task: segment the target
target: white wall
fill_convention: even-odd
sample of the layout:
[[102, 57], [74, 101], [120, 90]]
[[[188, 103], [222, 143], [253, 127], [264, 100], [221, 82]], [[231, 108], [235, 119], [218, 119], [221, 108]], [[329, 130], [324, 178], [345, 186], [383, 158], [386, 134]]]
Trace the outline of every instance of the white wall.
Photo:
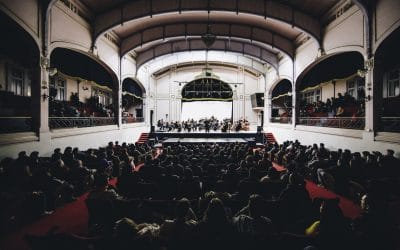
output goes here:
[[122, 58], [121, 63], [121, 73], [122, 79], [120, 80], [124, 80], [125, 78], [132, 77], [136, 77], [137, 70], [136, 65], [136, 61], [130, 56], [126, 55]]
[[374, 28], [375, 26], [375, 34], [373, 37], [374, 44], [373, 51], [377, 49], [380, 43], [393, 31], [400, 26], [400, 1], [396, 0], [387, 0], [383, 1], [377, 1], [376, 6], [375, 23]]
[[335, 92], [335, 97], [338, 97], [338, 93], [341, 93], [343, 96], [347, 91], [347, 82], [344, 80], [336, 80], [335, 87], [335, 91], [334, 88], [334, 87], [332, 83], [327, 83], [322, 85], [321, 92], [321, 101], [325, 102], [332, 97], [333, 97], [334, 92]]
[[279, 62], [279, 66], [278, 70], [279, 72], [279, 76], [282, 78], [286, 78], [290, 80], [294, 79], [293, 78], [293, 62], [290, 58], [286, 56], [281, 60]]
[[12, 18], [28, 32], [34, 38], [36, 42], [39, 42], [39, 34], [40, 34], [39, 30], [40, 26], [39, 11], [38, 1], [34, 0], [14, 1], [16, 0], [2, 0], [0, 3], [0, 10], [2, 10], [6, 13]]
[[365, 38], [364, 35], [364, 20], [362, 11], [355, 5], [354, 5], [342, 15], [329, 24], [324, 31], [323, 38], [323, 46], [327, 54], [334, 52], [339, 48], [342, 52], [344, 47], [350, 47], [354, 50], [358, 50], [362, 53], [365, 46], [364, 45]]
[[99, 38], [96, 45], [97, 47], [97, 52], [100, 60], [101, 60], [105, 63], [113, 70], [115, 75], [117, 75], [117, 78], [119, 78], [119, 62], [120, 64], [119, 50], [117, 46], [109, 41], [103, 36], [100, 40]]
[[59, 2], [58, 2], [51, 8], [50, 23], [50, 50], [58, 46], [62, 47], [73, 48], [88, 52], [90, 49], [92, 41], [91, 37], [90, 28], [89, 24], [77, 15], [69, 10], [66, 6]]
[[313, 39], [310, 39], [296, 50], [296, 55], [294, 65], [295, 63], [295, 71], [294, 73], [295, 77], [295, 81], [299, 75], [312, 63], [318, 58], [318, 52], [319, 46], [317, 42]]
[[[190, 51], [186, 52], [180, 52], [162, 56], [152, 60], [141, 66], [138, 70], [138, 74], [137, 76], [140, 81], [144, 82], [149, 74], [151, 74], [161, 69], [166, 68], [172, 65], [176, 65], [186, 63], [198, 62], [202, 62], [206, 61], [206, 53], [203, 51]], [[217, 51], [208, 51], [208, 62], [217, 62], [235, 64], [239, 66], [246, 67], [253, 69], [259, 72], [265, 72], [265, 66], [260, 62], [243, 55], [236, 53]]]
[[[56, 130], [53, 132], [42, 134], [40, 140], [30, 140], [30, 142], [8, 144], [0, 145], [0, 159], [7, 157], [17, 157], [19, 151], [27, 151], [28, 154], [33, 151], [39, 151], [41, 156], [50, 156], [55, 148], [59, 147], [63, 150], [66, 146], [79, 147], [81, 151], [90, 148], [97, 148], [101, 146], [106, 146], [109, 141], [114, 141], [118, 140], [121, 144], [123, 142], [132, 143], [136, 142], [142, 132], [148, 132], [149, 128], [142, 123], [123, 125], [120, 130], [116, 125], [85, 128], [66, 129]], [[26, 133], [22, 133], [21, 136], [14, 134], [12, 140], [16, 141], [19, 136], [23, 141], [22, 134], [27, 138]], [[2, 139], [4, 135], [0, 135]], [[1, 139], [2, 142], [5, 140]]]
[[[154, 93], [155, 91], [155, 121], [166, 118], [167, 113], [169, 121], [181, 120], [181, 93], [184, 83], [179, 86], [179, 82], [189, 82], [202, 72], [202, 67], [189, 67], [177, 70], [171, 70], [162, 75], [155, 80]], [[234, 92], [233, 101], [234, 110], [233, 119], [236, 120], [246, 117], [249, 121], [251, 125], [255, 125], [259, 122], [257, 112], [253, 110], [251, 106], [250, 95], [257, 92], [265, 92], [265, 81], [263, 75], [255, 76], [246, 72], [242, 68], [238, 70], [224, 67], [213, 67], [213, 73], [220, 77], [222, 81], [229, 83]], [[237, 87], [234, 86], [236, 82]]]

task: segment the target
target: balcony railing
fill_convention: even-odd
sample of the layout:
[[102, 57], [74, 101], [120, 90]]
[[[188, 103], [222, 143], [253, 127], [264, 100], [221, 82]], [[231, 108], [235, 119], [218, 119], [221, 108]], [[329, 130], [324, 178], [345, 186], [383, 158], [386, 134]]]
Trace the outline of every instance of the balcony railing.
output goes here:
[[32, 117], [0, 117], [0, 133], [7, 133], [26, 132], [33, 131]]
[[287, 124], [291, 124], [292, 122], [292, 117], [271, 117], [270, 120], [271, 123], [276, 123]]
[[116, 124], [116, 118], [114, 117], [49, 117], [49, 127], [52, 129], [68, 128], [81, 127], [89, 127], [100, 126], [111, 125]]
[[312, 126], [325, 127], [337, 128], [348, 129], [357, 129], [359, 130], [364, 129], [365, 125], [365, 118], [363, 117], [355, 117], [357, 118], [351, 117], [299, 117], [298, 120], [298, 125]]
[[123, 124], [136, 123], [144, 122], [144, 118], [142, 117], [122, 117], [122, 122]]
[[386, 132], [400, 132], [400, 117], [381, 117], [381, 126], [383, 131]]

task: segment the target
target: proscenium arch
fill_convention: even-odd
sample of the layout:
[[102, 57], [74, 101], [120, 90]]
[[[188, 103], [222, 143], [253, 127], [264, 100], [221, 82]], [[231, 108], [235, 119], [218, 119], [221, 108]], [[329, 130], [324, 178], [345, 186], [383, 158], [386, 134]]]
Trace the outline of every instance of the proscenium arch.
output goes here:
[[128, 21], [145, 17], [152, 17], [159, 14], [180, 13], [190, 11], [217, 11], [232, 12], [237, 14], [242, 13], [251, 14], [262, 17], [266, 19], [268, 18], [284, 22], [307, 33], [315, 39], [320, 45], [321, 35], [321, 23], [315, 18], [302, 11], [298, 10], [291, 6], [280, 2], [276, 0], [254, 0], [250, 2], [245, 0], [226, 0], [222, 1], [214, 0], [199, 0], [195, 1], [175, 0], [139, 0], [137, 1], [125, 1], [104, 12], [97, 15], [95, 20], [94, 35], [96, 41], [101, 34], [111, 29]]
[[[184, 23], [179, 23], [163, 25], [158, 25], [147, 28], [134, 33], [122, 40], [121, 45], [121, 54], [123, 55], [136, 48], [153, 41], [181, 37], [185, 38], [189, 36], [201, 37], [207, 31], [208, 23], [190, 22], [186, 22]], [[295, 50], [293, 42], [289, 39], [264, 28], [243, 24], [221, 23], [216, 22], [210, 23], [211, 27], [211, 32], [218, 37], [227, 37], [245, 39], [270, 45], [274, 48], [278, 49], [292, 58], [294, 57]]]
[[88, 57], [89, 60], [93, 60], [94, 62], [99, 64], [111, 77], [112, 81], [112, 87], [113, 91], [117, 92], [119, 88], [119, 81], [117, 76], [113, 70], [105, 63], [101, 60], [97, 58], [92, 54], [72, 47], [66, 47], [68, 46], [63, 47], [59, 46], [61, 47], [55, 47], [51, 48], [51, 51], [49, 51], [49, 58], [51, 58], [51, 56], [57, 48], [58, 49], [62, 49], [72, 51], [83, 55], [87, 57]]
[[[204, 68], [206, 62], [202, 60], [194, 61], [188, 59], [184, 61], [180, 61], [179, 63], [173, 63], [166, 66], [157, 68], [150, 72], [153, 76], [160, 75], [172, 69], [176, 70], [174, 71], [184, 70], [187, 68], [191, 68], [195, 67]], [[233, 69], [237, 70], [240, 67], [244, 69], [244, 70], [248, 72], [252, 72], [252, 74], [259, 76], [263, 75], [264, 73], [258, 69], [249, 66], [249, 65], [233, 63], [228, 62], [216, 61], [208, 61], [208, 65], [211, 67], [219, 67], [228, 69], [233, 70]], [[138, 71], [140, 70], [139, 68]]]
[[231, 41], [227, 39], [217, 39], [213, 45], [209, 48], [207, 48], [201, 39], [192, 39], [188, 40], [180, 40], [167, 42], [162, 44], [158, 44], [138, 53], [136, 57], [137, 66], [138, 68], [149, 61], [163, 55], [172, 54], [178, 52], [190, 51], [194, 51], [198, 50], [201, 51], [210, 50], [240, 53], [246, 55], [256, 58], [261, 61], [269, 64], [276, 69], [278, 68], [278, 61], [277, 56], [268, 50], [259, 46], [244, 42], [238, 41]]
[[352, 54], [360, 56], [361, 60], [362, 60], [362, 64], [364, 64], [364, 55], [358, 51], [346, 51], [342, 52], [338, 52], [329, 54], [319, 58], [312, 63], [304, 69], [300, 75], [296, 78], [295, 82], [296, 92], [300, 91], [299, 90], [300, 85], [306, 75], [318, 65], [331, 58], [337, 56], [344, 55], [348, 54], [348, 55]]
[[[182, 100], [183, 101], [211, 100], [232, 101], [233, 93], [231, 86], [227, 83], [219, 79], [212, 77], [203, 77], [201, 78], [195, 79], [183, 85], [181, 92]], [[204, 92], [208, 92], [206, 97]], [[198, 89], [199, 86], [204, 89]], [[193, 90], [189, 89], [193, 86]], [[201, 93], [201, 96], [196, 94]], [[211, 90], [209, 89], [211, 84]], [[191, 93], [187, 93], [189, 90]]]

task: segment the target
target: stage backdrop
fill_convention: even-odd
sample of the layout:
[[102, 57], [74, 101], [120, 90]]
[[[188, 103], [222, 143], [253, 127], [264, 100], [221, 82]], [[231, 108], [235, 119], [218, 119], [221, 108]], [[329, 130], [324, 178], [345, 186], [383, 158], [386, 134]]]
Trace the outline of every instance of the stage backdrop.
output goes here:
[[212, 116], [216, 117], [220, 121], [227, 118], [231, 120], [232, 110], [232, 102], [214, 101], [195, 101], [193, 102], [182, 102], [182, 106], [181, 119], [184, 120], [191, 119], [198, 120], [202, 118], [208, 118]]

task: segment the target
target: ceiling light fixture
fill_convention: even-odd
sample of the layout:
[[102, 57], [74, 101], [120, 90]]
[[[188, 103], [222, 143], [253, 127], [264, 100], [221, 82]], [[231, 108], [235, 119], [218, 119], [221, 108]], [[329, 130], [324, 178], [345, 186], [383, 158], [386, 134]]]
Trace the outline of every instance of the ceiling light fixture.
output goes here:
[[201, 36], [201, 38], [203, 42], [206, 46], [207, 49], [211, 47], [214, 43], [216, 39], [216, 35], [211, 33], [210, 16], [210, 12], [208, 12], [207, 29], [206, 33]]

